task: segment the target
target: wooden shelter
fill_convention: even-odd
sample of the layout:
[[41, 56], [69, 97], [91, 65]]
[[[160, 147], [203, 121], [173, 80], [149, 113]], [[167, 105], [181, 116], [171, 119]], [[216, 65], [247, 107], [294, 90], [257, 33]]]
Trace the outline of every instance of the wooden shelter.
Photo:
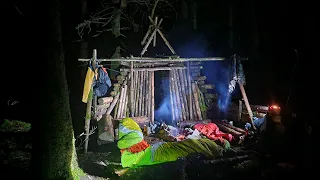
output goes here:
[[[101, 98], [97, 101], [99, 105], [108, 104], [107, 114], [111, 114], [113, 111], [113, 117], [116, 119], [127, 117], [147, 116], [153, 124], [154, 120], [155, 102], [154, 94], [155, 92], [154, 71], [169, 71], [170, 93], [170, 98], [172, 114], [172, 119], [174, 122], [178, 122], [186, 120], [202, 120], [203, 116], [201, 111], [199, 101], [204, 98], [202, 92], [208, 89], [213, 89], [215, 85], [209, 84], [205, 84], [206, 76], [200, 76], [200, 71], [202, 68], [201, 61], [221, 61], [225, 59], [220, 57], [198, 58], [181, 58], [177, 56], [172, 56], [165, 58], [155, 58], [133, 57], [118, 59], [99, 59], [95, 58], [96, 50], [94, 50], [94, 57], [90, 59], [79, 59], [79, 61], [94, 61], [98, 62], [109, 61], [119, 61], [122, 66], [120, 73], [117, 77], [117, 83], [113, 84], [113, 91], [111, 91], [110, 96]], [[215, 95], [207, 93], [206, 98], [215, 98]]]
[[[204, 99], [215, 99], [217, 95], [208, 93], [207, 92], [208, 89], [214, 89], [214, 85], [205, 83], [206, 77], [201, 75], [200, 71], [202, 70], [201, 62], [206, 61], [222, 61], [226, 59], [222, 57], [192, 58], [182, 58], [176, 55], [175, 52], [170, 44], [161, 32], [160, 27], [162, 19], [158, 22], [158, 16], [153, 20], [149, 17], [151, 24], [148, 31], [140, 44], [144, 45], [142, 52], [140, 53], [141, 57], [133, 57], [110, 59], [97, 59], [97, 50], [93, 49], [93, 57], [89, 59], [79, 59], [77, 60], [91, 62], [94, 68], [96, 64], [103, 62], [120, 62], [121, 66], [120, 73], [117, 77], [117, 82], [112, 85], [113, 90], [108, 96], [97, 99], [97, 97], [89, 97], [87, 104], [87, 110], [85, 128], [86, 132], [85, 153], [87, 150], [89, 133], [90, 121], [92, 117], [91, 113], [92, 105], [94, 108], [94, 116], [96, 117], [106, 113], [110, 119], [113, 112], [113, 119], [121, 119], [125, 117], [135, 117], [136, 121], [140, 121], [138, 117], [146, 117], [153, 124], [155, 119], [155, 86], [155, 71], [169, 71], [169, 85], [171, 112], [171, 121], [178, 123], [188, 120], [203, 120], [205, 116], [206, 111], [201, 108], [204, 104]], [[159, 34], [174, 56], [169, 56], [160, 58], [142, 57], [153, 40], [153, 46], [156, 46], [156, 34]]]

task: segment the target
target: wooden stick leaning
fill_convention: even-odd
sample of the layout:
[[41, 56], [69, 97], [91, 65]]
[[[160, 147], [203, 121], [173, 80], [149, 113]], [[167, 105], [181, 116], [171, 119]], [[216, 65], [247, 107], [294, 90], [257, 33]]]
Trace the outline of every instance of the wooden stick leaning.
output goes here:
[[181, 109], [182, 121], [188, 120], [186, 118], [186, 110], [184, 104], [185, 104], [183, 100], [183, 98], [184, 94], [183, 96], [182, 86], [181, 79], [180, 79], [178, 70], [173, 70], [174, 72], [177, 83], [177, 86], [179, 94], [180, 107]]

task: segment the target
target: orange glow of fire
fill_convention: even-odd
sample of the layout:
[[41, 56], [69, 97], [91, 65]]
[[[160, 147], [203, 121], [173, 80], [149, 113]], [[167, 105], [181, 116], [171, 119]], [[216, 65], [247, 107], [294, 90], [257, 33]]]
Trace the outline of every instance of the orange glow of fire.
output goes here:
[[270, 109], [280, 109], [280, 107], [276, 105], [272, 105], [271, 107], [270, 105]]

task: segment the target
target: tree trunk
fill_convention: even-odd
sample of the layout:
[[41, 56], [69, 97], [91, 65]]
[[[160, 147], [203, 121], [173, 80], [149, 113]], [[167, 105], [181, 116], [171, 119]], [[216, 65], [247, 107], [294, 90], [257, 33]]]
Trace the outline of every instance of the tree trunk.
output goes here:
[[[43, 61], [41, 63], [44, 68], [43, 73], [39, 72], [38, 76], [46, 80], [42, 80], [38, 83], [45, 83], [37, 88], [41, 88], [40, 99], [39, 109], [33, 113], [40, 113], [42, 118], [35, 122], [39, 126], [38, 128], [39, 134], [34, 138], [39, 138], [37, 146], [38, 150], [34, 157], [37, 158], [35, 162], [37, 171], [34, 175], [39, 177], [39, 179], [73, 179], [80, 174], [78, 174], [79, 170], [77, 160], [74, 142], [75, 142], [71, 117], [69, 101], [69, 96], [65, 70], [65, 66], [62, 42], [62, 38], [60, 14], [60, 5], [58, 0], [48, 0], [43, 7], [43, 16], [45, 16], [47, 24], [42, 24], [42, 31], [47, 32], [43, 38], [46, 42], [41, 45], [46, 45], [46, 56], [41, 57]], [[45, 48], [41, 46], [40, 48]]]

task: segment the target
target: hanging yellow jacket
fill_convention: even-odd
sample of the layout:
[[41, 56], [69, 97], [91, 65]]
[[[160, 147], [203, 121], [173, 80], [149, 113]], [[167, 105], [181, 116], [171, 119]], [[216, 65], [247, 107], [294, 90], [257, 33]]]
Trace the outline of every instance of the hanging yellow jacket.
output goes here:
[[94, 78], [95, 73], [94, 72], [89, 66], [88, 68], [85, 80], [83, 92], [82, 102], [87, 103], [88, 99], [88, 98], [90, 91]]

